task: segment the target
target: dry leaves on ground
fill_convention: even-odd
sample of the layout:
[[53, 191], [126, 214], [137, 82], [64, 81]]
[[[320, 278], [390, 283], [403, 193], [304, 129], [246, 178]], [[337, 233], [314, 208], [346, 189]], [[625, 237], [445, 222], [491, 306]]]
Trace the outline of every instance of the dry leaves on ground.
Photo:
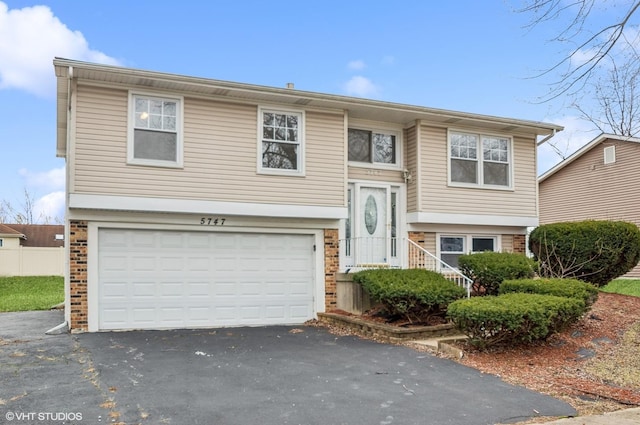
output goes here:
[[524, 386], [530, 389], [564, 399], [573, 405], [581, 415], [597, 413], [640, 405], [640, 297], [600, 293], [598, 300], [582, 320], [566, 331], [552, 336], [546, 341], [524, 346], [510, 347], [498, 347], [482, 352], [466, 347], [465, 355], [460, 362], [486, 373], [497, 375], [506, 381]]

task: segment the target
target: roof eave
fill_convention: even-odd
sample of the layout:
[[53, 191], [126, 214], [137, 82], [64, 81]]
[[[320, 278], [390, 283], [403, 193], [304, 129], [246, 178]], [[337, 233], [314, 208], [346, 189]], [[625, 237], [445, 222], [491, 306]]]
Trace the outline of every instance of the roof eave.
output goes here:
[[[292, 105], [342, 110], [348, 110], [351, 117], [387, 120], [405, 125], [416, 120], [424, 120], [447, 126], [464, 126], [483, 125], [495, 131], [518, 132], [540, 136], [546, 136], [562, 130], [562, 126], [541, 122], [500, 117], [432, 108], [368, 99], [312, 92], [289, 88], [280, 88], [218, 80], [90, 63], [60, 58], [55, 58], [56, 75], [62, 74], [64, 68], [74, 70], [74, 77], [99, 82], [117, 82], [134, 87], [146, 86], [155, 88], [172, 87], [180, 91], [212, 95], [247, 101], [282, 103]], [[67, 143], [59, 141], [59, 154], [63, 151], [62, 147]]]

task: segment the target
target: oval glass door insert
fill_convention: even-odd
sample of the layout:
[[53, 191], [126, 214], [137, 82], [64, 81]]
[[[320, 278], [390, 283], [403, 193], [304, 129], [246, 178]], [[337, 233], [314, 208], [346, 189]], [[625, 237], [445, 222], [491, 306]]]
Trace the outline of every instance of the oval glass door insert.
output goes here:
[[365, 226], [369, 234], [373, 235], [376, 229], [377, 225], [378, 216], [377, 205], [375, 199], [373, 195], [369, 195], [366, 201], [365, 206], [364, 214]]

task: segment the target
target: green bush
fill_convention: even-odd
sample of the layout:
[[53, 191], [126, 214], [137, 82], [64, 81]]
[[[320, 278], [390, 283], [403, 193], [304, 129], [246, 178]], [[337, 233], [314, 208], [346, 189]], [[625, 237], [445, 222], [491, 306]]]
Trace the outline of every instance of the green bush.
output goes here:
[[528, 293], [535, 294], [552, 295], [570, 298], [576, 298], [582, 300], [588, 309], [597, 299], [598, 295], [598, 289], [591, 284], [576, 279], [556, 278], [544, 278], [540, 279], [532, 279], [506, 280], [500, 285], [499, 294], [514, 293]]
[[548, 224], [537, 227], [531, 232], [529, 240], [529, 247], [539, 265], [539, 274], [543, 277], [565, 277], [579, 279], [593, 284], [598, 287], [605, 285], [612, 280], [628, 272], [635, 267], [640, 259], [640, 231], [635, 224], [621, 221], [605, 221], [590, 220], [586, 221]]
[[455, 301], [449, 306], [447, 314], [454, 324], [469, 337], [470, 343], [480, 348], [484, 348], [500, 343], [515, 344], [545, 339], [552, 334], [562, 330], [579, 319], [585, 311], [585, 303], [579, 299], [536, 294], [511, 293], [497, 296], [475, 297], [468, 299]]
[[466, 295], [466, 290], [447, 279], [439, 273], [422, 269], [376, 269], [357, 272], [353, 276], [353, 281], [359, 283], [368, 294], [374, 302], [381, 303], [383, 307], [390, 315], [403, 317], [411, 323], [418, 322], [426, 322], [432, 316], [440, 315], [444, 317], [448, 304]]
[[459, 256], [459, 267], [462, 273], [468, 277], [473, 281], [472, 288], [475, 293], [481, 295], [496, 295], [499, 289], [499, 285], [506, 279], [511, 279], [532, 278], [534, 275], [534, 262], [523, 254], [513, 253], [486, 252], [471, 254]]

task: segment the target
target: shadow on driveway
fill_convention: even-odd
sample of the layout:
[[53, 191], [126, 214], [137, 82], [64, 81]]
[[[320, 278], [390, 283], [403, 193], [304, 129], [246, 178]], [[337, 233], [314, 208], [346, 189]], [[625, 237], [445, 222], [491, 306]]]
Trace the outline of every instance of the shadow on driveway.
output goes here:
[[571, 406], [553, 398], [518, 387], [454, 362], [404, 347], [377, 343], [352, 337], [334, 336], [322, 328], [304, 326], [161, 331], [141, 331], [49, 336], [42, 334], [62, 320], [58, 312], [0, 313], [0, 400], [0, 418], [7, 413], [34, 412], [69, 412], [82, 414], [82, 420], [65, 422], [87, 424], [120, 422], [128, 424], [243, 424], [350, 424], [434, 424], [471, 425], [515, 422], [538, 416], [564, 416], [577, 414]]

